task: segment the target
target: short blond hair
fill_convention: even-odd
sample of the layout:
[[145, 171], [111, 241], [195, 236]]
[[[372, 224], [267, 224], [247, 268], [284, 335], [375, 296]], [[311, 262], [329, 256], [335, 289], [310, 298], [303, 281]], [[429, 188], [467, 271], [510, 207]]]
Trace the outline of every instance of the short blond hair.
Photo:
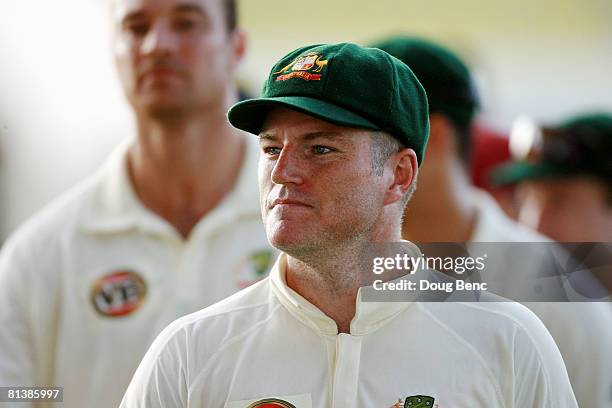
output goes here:
[[[383, 131], [371, 132], [371, 151], [372, 169], [377, 175], [382, 176], [385, 164], [392, 155], [406, 148], [406, 146], [396, 138]], [[417, 176], [416, 173], [409, 189], [404, 194], [401, 200], [402, 207], [405, 207], [416, 189], [417, 181]]]

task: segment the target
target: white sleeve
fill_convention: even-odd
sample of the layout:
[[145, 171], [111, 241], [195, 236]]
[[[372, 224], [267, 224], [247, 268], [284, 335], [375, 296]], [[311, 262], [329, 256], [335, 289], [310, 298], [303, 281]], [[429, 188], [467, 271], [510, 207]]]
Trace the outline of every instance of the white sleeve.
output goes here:
[[523, 407], [538, 408], [574, 408], [578, 407], [568, 376], [564, 363], [558, 348], [551, 336], [542, 323], [533, 315], [532, 321], [522, 322], [528, 324], [517, 332], [515, 340], [514, 365], [514, 407], [519, 408]]
[[135, 373], [121, 402], [120, 408], [186, 408], [188, 399], [188, 372], [187, 345], [188, 341], [185, 331], [180, 326], [180, 320], [173, 323], [161, 332], [148, 350]]
[[565, 361], [570, 380], [580, 407], [612, 407], [612, 315], [609, 303], [599, 302], [550, 303], [544, 302], [534, 303], [528, 305], [542, 320], [555, 339]]
[[[32, 386], [45, 384], [36, 384], [37, 378], [35, 363], [35, 349], [32, 328], [35, 323], [32, 320], [31, 284], [30, 286], [31, 273], [28, 269], [28, 255], [20, 252], [10, 239], [4, 246], [0, 255], [0, 386]], [[14, 403], [22, 408], [32, 407], [32, 403]], [[0, 403], [0, 407], [10, 407], [10, 403]]]

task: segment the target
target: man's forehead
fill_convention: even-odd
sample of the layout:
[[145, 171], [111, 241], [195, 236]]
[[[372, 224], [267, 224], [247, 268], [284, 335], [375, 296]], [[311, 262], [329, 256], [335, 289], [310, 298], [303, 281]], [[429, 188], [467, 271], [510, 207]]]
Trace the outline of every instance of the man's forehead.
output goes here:
[[266, 115], [260, 134], [260, 138], [264, 136], [267, 138], [273, 137], [277, 137], [288, 134], [298, 136], [309, 139], [316, 137], [322, 137], [352, 140], [356, 133], [366, 132], [365, 130], [337, 125], [323, 120], [291, 109], [283, 108], [275, 108]]
[[206, 11], [215, 5], [212, 3], [218, 3], [222, 0], [113, 0], [114, 17], [119, 19], [124, 17], [129, 14], [140, 12], [168, 12], [186, 10], [198, 10]]
[[328, 131], [319, 131], [295, 133], [288, 135], [282, 132], [269, 131], [271, 132], [263, 132], [258, 135], [259, 141], [277, 141], [286, 136], [296, 140], [306, 142], [314, 140], [323, 139], [339, 141], [345, 143], [358, 143], [358, 138], [355, 138], [354, 135], [349, 135], [345, 133], [332, 132]]

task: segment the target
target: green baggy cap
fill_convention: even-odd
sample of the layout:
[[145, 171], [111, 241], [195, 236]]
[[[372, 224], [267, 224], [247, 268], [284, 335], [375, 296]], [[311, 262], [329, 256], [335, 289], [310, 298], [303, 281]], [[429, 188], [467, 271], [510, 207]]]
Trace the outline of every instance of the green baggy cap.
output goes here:
[[459, 57], [448, 49], [425, 39], [401, 35], [397, 35], [373, 42], [371, 46], [381, 49], [399, 59], [410, 67], [426, 90], [428, 98], [430, 112], [441, 112], [448, 116], [463, 127], [469, 127], [479, 103], [478, 96], [470, 73], [467, 67]]
[[[605, 113], [593, 113], [574, 117], [554, 127], [542, 127], [535, 136], [527, 138], [531, 141], [530, 146], [525, 146], [525, 157], [515, 157], [515, 161], [500, 166], [492, 170], [491, 178], [494, 184], [499, 186], [513, 184], [526, 180], [532, 180], [582, 175], [590, 175], [598, 178], [607, 183], [612, 183], [612, 161], [610, 157], [612, 153], [612, 115]], [[517, 138], [524, 139], [524, 136], [513, 132], [510, 139]]]
[[286, 107], [338, 125], [385, 131], [416, 152], [419, 164], [422, 163], [429, 133], [428, 104], [424, 89], [407, 65], [383, 51], [350, 43], [305, 46], [289, 53], [274, 65], [263, 87], [261, 97], [240, 102], [231, 107], [227, 117], [234, 127], [255, 134], [259, 134], [268, 113], [274, 107]]

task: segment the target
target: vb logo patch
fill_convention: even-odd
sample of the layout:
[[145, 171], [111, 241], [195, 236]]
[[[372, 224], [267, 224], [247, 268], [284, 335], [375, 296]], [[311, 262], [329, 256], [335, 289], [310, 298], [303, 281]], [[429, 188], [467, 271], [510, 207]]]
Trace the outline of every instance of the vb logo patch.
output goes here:
[[300, 78], [307, 81], [317, 80], [321, 80], [321, 73], [328, 63], [328, 60], [323, 60], [321, 54], [314, 52], [310, 52], [298, 57], [288, 65], [272, 74], [279, 75], [276, 79], [276, 81], [285, 81], [292, 78]]
[[403, 402], [400, 398], [397, 403], [391, 406], [390, 408], [438, 408], [437, 403], [435, 406], [434, 403], [435, 399], [433, 397], [422, 395], [418, 395], [414, 396], [408, 396]]
[[264, 400], [257, 401], [249, 405], [247, 408], [296, 408], [294, 405], [286, 401], [274, 398], [262, 399]]
[[121, 271], [115, 271], [100, 278], [94, 283], [91, 293], [91, 300], [96, 311], [100, 314], [107, 317], [119, 317], [127, 315], [133, 312], [141, 306], [146, 294], [146, 284], [142, 277], [133, 271], [123, 270]]
[[269, 249], [259, 249], [251, 252], [237, 267], [235, 271], [236, 281], [237, 285], [240, 289], [245, 288], [267, 276], [274, 262], [274, 252]]

